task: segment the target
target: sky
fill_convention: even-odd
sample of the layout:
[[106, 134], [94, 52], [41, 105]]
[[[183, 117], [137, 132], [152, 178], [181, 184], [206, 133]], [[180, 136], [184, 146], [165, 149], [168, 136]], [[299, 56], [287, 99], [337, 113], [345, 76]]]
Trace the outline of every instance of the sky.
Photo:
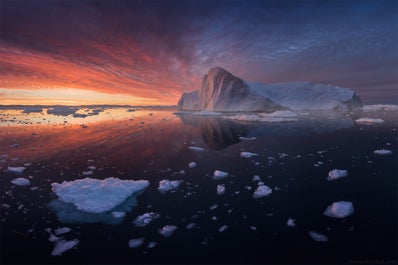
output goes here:
[[365, 103], [398, 103], [398, 1], [381, 0], [377, 1], [338, 1], [248, 1], [201, 0], [189, 1], [155, 0], [135, 1], [105, 0], [0, 0], [0, 104], [63, 104], [72, 105], [95, 104], [162, 105], [175, 105], [182, 93], [198, 89], [203, 75], [212, 67], [220, 66], [247, 81], [268, 83], [298, 81], [309, 81], [337, 85], [355, 90]]

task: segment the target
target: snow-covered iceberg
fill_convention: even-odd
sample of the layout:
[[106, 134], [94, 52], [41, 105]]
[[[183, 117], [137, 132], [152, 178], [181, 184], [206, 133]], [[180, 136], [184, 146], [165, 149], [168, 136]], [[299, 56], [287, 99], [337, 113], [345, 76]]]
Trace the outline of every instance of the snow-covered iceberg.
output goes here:
[[198, 91], [183, 94], [178, 102], [178, 107], [183, 110], [229, 111], [264, 111], [269, 112], [286, 109], [297, 110], [346, 110], [363, 106], [359, 97], [353, 90], [337, 86], [304, 82], [279, 83], [275, 84], [251, 83], [246, 82], [220, 67], [214, 67], [209, 70], [202, 80], [201, 87]]

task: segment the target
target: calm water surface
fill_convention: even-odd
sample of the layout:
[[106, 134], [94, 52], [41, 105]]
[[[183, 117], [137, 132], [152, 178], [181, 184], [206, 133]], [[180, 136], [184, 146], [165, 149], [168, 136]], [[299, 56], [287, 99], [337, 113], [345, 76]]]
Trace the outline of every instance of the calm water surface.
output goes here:
[[[258, 263], [262, 264], [287, 263], [339, 263], [382, 262], [391, 264], [397, 261], [397, 145], [398, 113], [390, 112], [357, 113], [350, 116], [333, 113], [311, 113], [300, 116], [299, 121], [284, 123], [243, 123], [217, 117], [172, 114], [176, 110], [145, 110], [128, 111], [124, 108], [111, 108], [86, 117], [60, 116], [38, 113], [24, 113], [20, 110], [0, 110], [0, 181], [1, 217], [1, 263], [69, 264], [200, 263]], [[92, 178], [147, 179], [151, 185], [137, 198], [137, 205], [122, 219], [112, 218], [109, 214], [66, 219], [53, 207], [56, 196], [51, 190], [51, 183], [81, 179], [90, 166], [96, 166]], [[51, 256], [54, 244], [48, 240], [47, 228], [55, 229], [66, 226], [73, 229], [63, 237], [68, 240], [76, 238], [80, 241], [77, 246], [57, 257]], [[323, 211], [334, 201], [352, 201], [355, 213], [347, 218], [337, 219], [324, 216]], [[270, 196], [259, 199], [252, 198], [258, 182], [252, 182], [255, 174], [274, 191]], [[184, 180], [177, 191], [162, 194], [156, 189], [161, 179]], [[144, 227], [136, 227], [132, 222], [137, 216], [147, 212], [157, 212], [161, 217]], [[331, 169], [347, 169], [348, 177], [329, 182], [325, 179]], [[360, 125], [354, 122], [360, 117], [383, 118], [384, 124]], [[169, 239], [159, 235], [158, 230], [165, 225], [174, 225], [179, 228]], [[15, 186], [10, 181], [17, 177], [31, 178], [31, 185], [26, 187]], [[328, 242], [316, 242], [307, 233], [313, 230], [327, 236]], [[227, 171], [231, 176], [222, 180], [211, 180], [214, 170]], [[128, 241], [133, 238], [144, 238], [144, 245], [138, 248], [129, 248]], [[25, 166], [26, 170], [19, 176], [7, 171], [7, 166]], [[393, 155], [377, 156], [372, 152], [377, 149], [393, 150]], [[217, 184], [225, 184], [226, 195], [216, 195]], [[259, 154], [250, 158], [239, 157], [242, 150]], [[295, 219], [295, 227], [286, 226], [288, 218]], [[203, 151], [195, 152], [187, 146], [203, 147]], [[147, 247], [151, 241], [158, 243], [153, 249]], [[190, 223], [197, 224], [192, 230], [185, 227]], [[255, 137], [255, 140], [239, 140], [243, 137]], [[187, 165], [191, 162], [198, 164], [193, 169]], [[229, 227], [220, 233], [219, 228], [225, 225]], [[78, 112], [87, 114], [89, 110], [82, 109]]]

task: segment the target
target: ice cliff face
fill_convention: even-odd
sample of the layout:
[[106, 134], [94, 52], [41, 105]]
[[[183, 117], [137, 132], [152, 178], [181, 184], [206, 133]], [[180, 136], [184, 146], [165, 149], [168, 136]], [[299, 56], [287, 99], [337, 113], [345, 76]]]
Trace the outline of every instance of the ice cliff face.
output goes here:
[[281, 109], [304, 110], [344, 110], [361, 107], [361, 101], [358, 95], [353, 91], [349, 89], [335, 86], [305, 82], [298, 82], [271, 84], [254, 83], [250, 84], [237, 77], [220, 67], [214, 67], [209, 70], [208, 74], [204, 75], [200, 90], [183, 94], [178, 103], [179, 108], [185, 110], [229, 111], [261, 111], [270, 112]]

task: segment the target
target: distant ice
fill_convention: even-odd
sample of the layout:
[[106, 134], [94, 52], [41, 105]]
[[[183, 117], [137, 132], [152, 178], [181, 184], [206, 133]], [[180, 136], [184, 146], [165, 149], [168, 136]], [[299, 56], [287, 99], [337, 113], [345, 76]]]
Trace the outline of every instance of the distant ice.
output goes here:
[[42, 111], [42, 107], [38, 106], [25, 106], [23, 112], [24, 113], [41, 113]]
[[192, 115], [205, 116], [222, 116], [223, 114], [219, 112], [207, 111], [196, 111], [198, 112], [193, 112]]
[[142, 246], [144, 242], [144, 238], [135, 238], [137, 239], [133, 239], [129, 240], [128, 244], [130, 248], [136, 248]]
[[125, 212], [121, 212], [113, 211], [112, 214], [113, 217], [117, 218], [121, 218], [125, 217], [126, 213]]
[[387, 105], [379, 104], [377, 105], [364, 105], [362, 108], [362, 110], [366, 112], [377, 111], [398, 111], [398, 105]]
[[383, 149], [379, 150], [376, 150], [375, 149], [374, 154], [379, 155], [391, 155], [393, 152], [390, 150]]
[[54, 230], [54, 234], [57, 236], [68, 233], [72, 230], [71, 229], [67, 227], [61, 227], [63, 228], [58, 228]]
[[295, 225], [295, 219], [293, 219], [289, 218], [287, 222], [287, 226], [292, 227], [296, 226]]
[[328, 173], [327, 181], [331, 181], [348, 176], [348, 172], [349, 171], [345, 170], [334, 169]]
[[196, 167], [197, 164], [194, 162], [190, 162], [189, 165], [190, 168], [192, 168]]
[[21, 175], [26, 168], [24, 167], [14, 167], [8, 166], [7, 169], [9, 172], [19, 175]]
[[165, 237], [171, 237], [173, 233], [177, 230], [177, 226], [169, 225], [164, 226], [163, 228], [159, 229], [159, 234]]
[[353, 205], [351, 202], [345, 201], [340, 201], [338, 202], [334, 202], [329, 206], [327, 208], [324, 213], [325, 216], [336, 218], [344, 218], [353, 214], [354, 210]]
[[132, 180], [123, 180], [116, 178], [108, 178], [101, 180], [88, 178], [71, 181], [65, 181], [61, 184], [55, 183], [51, 184], [53, 193], [54, 191], [60, 200], [65, 203], [71, 203], [75, 205], [78, 210], [90, 213], [102, 213], [111, 210], [122, 203], [131, 196], [144, 190], [148, 187], [149, 182], [145, 180], [140, 180], [136, 181]]
[[177, 189], [182, 181], [183, 180], [174, 180], [172, 181], [164, 179], [159, 182], [159, 185], [158, 190], [163, 193], [166, 192]]
[[311, 238], [315, 241], [320, 242], [326, 242], [328, 241], [328, 237], [325, 235], [318, 233], [314, 231], [309, 231], [309, 234]]
[[213, 180], [218, 180], [223, 179], [228, 177], [229, 173], [218, 170], [215, 170], [213, 174]]
[[237, 115], [227, 116], [223, 116], [224, 118], [236, 120], [240, 121], [257, 122], [287, 122], [296, 121], [298, 120], [294, 118], [274, 117], [270, 117], [265, 115], [265, 114], [260, 116], [260, 113], [259, 115], [253, 114], [239, 114]]
[[217, 185], [217, 195], [221, 195], [225, 194], [226, 189], [224, 185]]
[[224, 225], [222, 226], [217, 230], [220, 232], [221, 232], [225, 231], [228, 227], [228, 225]]
[[249, 152], [241, 152], [240, 155], [242, 157], [249, 158], [255, 156], [259, 155], [258, 154]]
[[239, 137], [239, 140], [254, 140], [257, 138], [255, 137]]
[[158, 218], [159, 218], [159, 214], [152, 212], [148, 212], [150, 213], [144, 213], [143, 215], [137, 216], [133, 223], [137, 226], [139, 227], [143, 227], [147, 225]]
[[62, 106], [55, 106], [55, 107], [48, 109], [47, 112], [49, 114], [64, 116], [67, 116], [75, 113], [77, 109], [76, 107]]
[[30, 180], [29, 180], [25, 178], [18, 178], [14, 179], [10, 182], [13, 184], [17, 186], [29, 186], [31, 184]]
[[188, 149], [198, 152], [205, 150], [204, 149], [204, 148], [193, 146], [188, 146]]
[[268, 196], [272, 193], [272, 189], [265, 185], [261, 185], [260, 187], [259, 185], [253, 195], [253, 198], [258, 199], [256, 198], [261, 198], [267, 196]]
[[262, 117], [268, 117], [273, 118], [277, 117], [280, 118], [297, 117], [298, 115], [297, 113], [289, 110], [286, 110], [282, 111], [277, 111], [270, 113], [260, 113], [259, 116]]
[[384, 120], [376, 118], [361, 118], [356, 120], [355, 119], [356, 123], [363, 124], [374, 124], [383, 123], [384, 121]]

